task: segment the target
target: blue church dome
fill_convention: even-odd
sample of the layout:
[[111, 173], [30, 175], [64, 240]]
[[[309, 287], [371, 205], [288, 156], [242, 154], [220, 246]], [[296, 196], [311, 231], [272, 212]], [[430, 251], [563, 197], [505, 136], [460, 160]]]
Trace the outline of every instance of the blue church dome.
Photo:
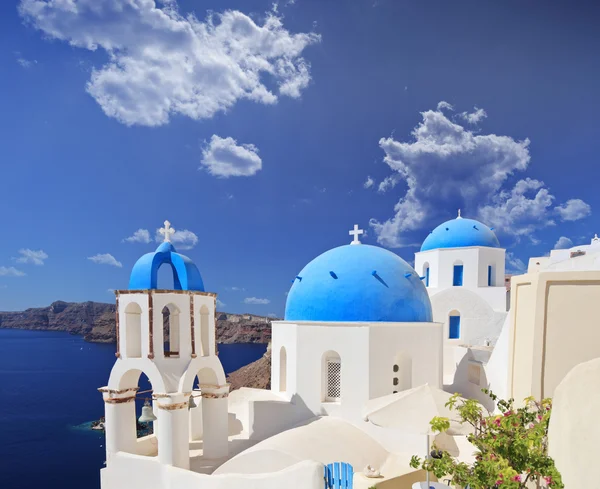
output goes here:
[[425, 287], [418, 275], [412, 267], [397, 255], [380, 247], [359, 244], [341, 246], [330, 250], [320, 255], [305, 266], [295, 279], [288, 295], [284, 320], [290, 321], [373, 322], [432, 322], [432, 312], [430, 300]]
[[199, 270], [190, 258], [178, 253], [170, 242], [163, 242], [154, 252], [143, 255], [135, 264], [130, 275], [129, 290], [138, 290], [157, 289], [158, 269], [164, 264], [168, 264], [172, 267], [173, 274], [174, 290], [204, 291], [204, 284]]
[[426, 251], [434, 249], [478, 246], [499, 248], [500, 244], [493, 230], [481, 222], [471, 219], [463, 218], [459, 216], [455, 219], [447, 221], [437, 227], [427, 236], [422, 245], [420, 251]]

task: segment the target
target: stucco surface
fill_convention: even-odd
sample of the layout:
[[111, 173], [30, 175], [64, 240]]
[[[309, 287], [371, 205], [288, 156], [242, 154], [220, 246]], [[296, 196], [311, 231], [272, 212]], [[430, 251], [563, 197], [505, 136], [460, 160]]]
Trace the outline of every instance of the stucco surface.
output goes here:
[[593, 488], [598, 487], [598, 478], [596, 466], [599, 453], [598, 444], [600, 437], [600, 425], [597, 420], [600, 409], [600, 357], [578, 365], [569, 372], [555, 390], [552, 413], [549, 429], [549, 455], [554, 458], [557, 467], [561, 474], [566, 489], [587, 488]]

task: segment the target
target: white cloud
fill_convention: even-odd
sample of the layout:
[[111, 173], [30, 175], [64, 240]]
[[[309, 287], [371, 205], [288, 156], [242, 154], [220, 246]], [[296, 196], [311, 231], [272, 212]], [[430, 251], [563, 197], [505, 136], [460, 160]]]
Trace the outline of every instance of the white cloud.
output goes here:
[[554, 197], [544, 185], [542, 181], [527, 178], [517, 182], [511, 191], [502, 191], [492, 198], [492, 204], [481, 206], [479, 210], [479, 216], [481, 220], [490, 226], [513, 235], [518, 238], [523, 237], [531, 238], [535, 230], [556, 224], [551, 217], [551, 209]]
[[261, 305], [265, 305], [270, 303], [270, 299], [262, 298], [250, 297], [243, 300], [244, 304]]
[[525, 272], [527, 267], [522, 260], [517, 257], [511, 252], [506, 252], [506, 260], [507, 270], [506, 270], [508, 274], [521, 274]]
[[454, 109], [453, 105], [445, 101], [440, 101], [437, 105], [437, 110], [439, 111], [444, 110], [448, 110], [453, 111]]
[[378, 192], [383, 193], [387, 192], [389, 190], [393, 189], [403, 178], [398, 174], [394, 174], [387, 177], [379, 184], [378, 188]]
[[586, 217], [591, 214], [591, 206], [580, 199], [570, 199], [564, 204], [555, 208], [560, 217], [564, 221], [573, 221], [581, 219]]
[[134, 232], [132, 236], [126, 238], [122, 241], [129, 242], [150, 243], [151, 241], [150, 233], [147, 229], [143, 229], [141, 228]]
[[277, 318], [278, 316], [274, 313], [269, 313], [267, 316], [267, 317], [272, 318]]
[[226, 178], [233, 176], [251, 176], [257, 173], [262, 167], [262, 161], [258, 154], [258, 148], [252, 144], [246, 144], [238, 145], [236, 140], [230, 137], [222, 138], [216, 135], [212, 135], [210, 142], [202, 149], [202, 159], [201, 163], [211, 175], [219, 177]]
[[116, 260], [111, 254], [106, 253], [104, 254], [98, 254], [87, 258], [97, 264], [102, 264], [109, 265], [117, 267], [122, 267], [122, 263]]
[[107, 115], [125, 124], [155, 126], [166, 124], [171, 116], [177, 114], [196, 119], [211, 118], [215, 113], [225, 111], [243, 99], [265, 104], [277, 103], [279, 96], [298, 97], [310, 81], [310, 66], [301, 55], [307, 46], [320, 42], [320, 36], [314, 33], [292, 33], [285, 29], [281, 18], [270, 12], [265, 15], [264, 22], [258, 23], [242, 12], [231, 10], [209, 14], [205, 21], [200, 21], [193, 15], [181, 16], [176, 0], [157, 2], [150, 0], [64, 0], [56, 1], [20, 0], [19, 15], [48, 37], [68, 42], [72, 46], [93, 51], [103, 49], [108, 55], [108, 62], [93, 71], [86, 88]]
[[30, 68], [37, 64], [37, 60], [33, 59], [34, 60], [29, 60], [19, 56], [16, 61], [22, 67], [26, 69]]
[[115, 291], [115, 289], [110, 288], [106, 290], [108, 291], [107, 292], [112, 295], [114, 295]]
[[367, 176], [367, 178], [363, 185], [364, 188], [366, 189], [370, 188], [374, 185], [375, 181], [369, 176]]
[[217, 298], [216, 302], [216, 306], [220, 308], [221, 308], [227, 305], [219, 299]]
[[[171, 235], [170, 239], [172, 244], [178, 249], [183, 250], [187, 250], [191, 249], [197, 245], [198, 241], [198, 236], [193, 232], [186, 229], [179, 231], [175, 230], [175, 232]], [[164, 241], [164, 236], [160, 233], [158, 228], [155, 234], [155, 241], [160, 243]]]
[[573, 247], [573, 243], [571, 239], [567, 237], [563, 236], [561, 236], [557, 241], [554, 247], [554, 249], [568, 249], [572, 247]]
[[475, 125], [479, 123], [482, 120], [488, 116], [485, 110], [480, 108], [474, 107], [474, 111], [470, 113], [466, 112], [463, 112], [459, 115], [470, 124]]
[[48, 258], [48, 255], [42, 250], [20, 249], [19, 252], [21, 256], [15, 259], [17, 263], [22, 263], [38, 265], [44, 265], [44, 261]]
[[226, 287], [227, 290], [234, 291], [245, 291], [246, 289], [241, 287], [233, 286], [231, 287]]
[[23, 272], [13, 267], [10, 267], [0, 266], [0, 276], [12, 276], [17, 277], [24, 276], [27, 275]]
[[[370, 223], [376, 233], [378, 242], [386, 246], [395, 247], [408, 246], [424, 237], [418, 231], [431, 228], [454, 215], [457, 209], [463, 209], [463, 216], [478, 218], [493, 227], [500, 233], [518, 240], [525, 236], [535, 243], [534, 231], [555, 224], [552, 218], [554, 197], [541, 181], [529, 178], [521, 179], [512, 187], [506, 188], [507, 180], [516, 173], [527, 169], [530, 161], [529, 140], [517, 141], [511, 137], [493, 134], [478, 134], [449, 119], [440, 109], [422, 112], [422, 120], [412, 132], [412, 141], [403, 142], [390, 137], [380, 139], [379, 144], [385, 154], [384, 161], [395, 173], [390, 183], [404, 181], [409, 188], [395, 206], [393, 217], [383, 221], [373, 218]], [[569, 210], [556, 211], [573, 217], [575, 206], [571, 204]], [[447, 102], [440, 102], [438, 108], [449, 108]], [[384, 185], [382, 191], [389, 187]]]

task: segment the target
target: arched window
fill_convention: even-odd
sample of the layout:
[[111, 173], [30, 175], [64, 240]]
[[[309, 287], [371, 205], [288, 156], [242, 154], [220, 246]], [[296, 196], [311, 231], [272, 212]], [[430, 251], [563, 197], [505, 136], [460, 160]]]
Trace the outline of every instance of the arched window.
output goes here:
[[424, 282], [426, 287], [429, 287], [430, 273], [430, 267], [428, 262], [426, 262], [423, 266], [423, 270]]
[[488, 268], [488, 286], [493, 286], [495, 280], [494, 273], [494, 269], [492, 265], [489, 265]]
[[209, 337], [209, 311], [207, 307], [203, 305], [200, 310], [200, 329], [201, 351], [201, 356], [209, 356], [210, 352]]
[[135, 303], [129, 303], [125, 310], [125, 352], [127, 358], [141, 358], [142, 352], [141, 315], [142, 311], [139, 305]]
[[286, 392], [287, 388], [287, 355], [286, 350], [283, 345], [280, 350], [279, 363], [279, 392]]
[[169, 304], [163, 308], [162, 312], [163, 318], [163, 334], [164, 354], [165, 358], [172, 357], [178, 357], [180, 349], [180, 339], [179, 316], [179, 309], [174, 304]]
[[342, 377], [341, 379], [342, 368], [341, 359], [338, 353], [333, 351], [328, 351], [323, 355], [322, 366], [322, 400], [328, 402], [337, 402], [341, 400], [342, 386]]
[[463, 265], [462, 261], [458, 261], [454, 263], [453, 272], [453, 286], [462, 286], [463, 284]]
[[449, 313], [449, 339], [460, 339], [460, 322], [461, 320], [459, 311], [454, 310]]
[[400, 391], [406, 390], [412, 388], [412, 358], [407, 352], [399, 352], [394, 359], [392, 384], [394, 393]]

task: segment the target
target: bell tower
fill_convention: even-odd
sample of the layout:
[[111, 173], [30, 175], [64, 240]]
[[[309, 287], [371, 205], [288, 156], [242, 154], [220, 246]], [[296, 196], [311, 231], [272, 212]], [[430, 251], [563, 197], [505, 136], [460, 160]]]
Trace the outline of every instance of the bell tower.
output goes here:
[[[107, 467], [109, 471], [111, 460], [122, 452], [158, 457], [160, 463], [188, 469], [190, 465], [190, 441], [203, 440], [201, 458], [213, 459], [225, 456], [228, 450], [227, 401], [229, 386], [226, 382], [223, 368], [216, 354], [215, 314], [216, 308], [216, 293], [206, 292], [199, 270], [189, 258], [176, 252], [170, 240], [174, 231], [166, 220], [160, 231], [166, 239], [154, 252], [145, 254], [137, 261], [132, 270], [128, 289], [116, 291], [116, 320], [117, 358], [110, 375], [108, 385], [99, 389], [105, 401], [105, 419]], [[153, 421], [153, 433], [139, 438], [136, 423], [136, 398], [138, 410], [144, 398], [147, 402], [139, 421], [143, 423]], [[164, 266], [173, 271], [173, 290], [158, 288], [158, 269]], [[143, 372], [151, 383], [151, 390], [141, 391], [137, 383]]]

